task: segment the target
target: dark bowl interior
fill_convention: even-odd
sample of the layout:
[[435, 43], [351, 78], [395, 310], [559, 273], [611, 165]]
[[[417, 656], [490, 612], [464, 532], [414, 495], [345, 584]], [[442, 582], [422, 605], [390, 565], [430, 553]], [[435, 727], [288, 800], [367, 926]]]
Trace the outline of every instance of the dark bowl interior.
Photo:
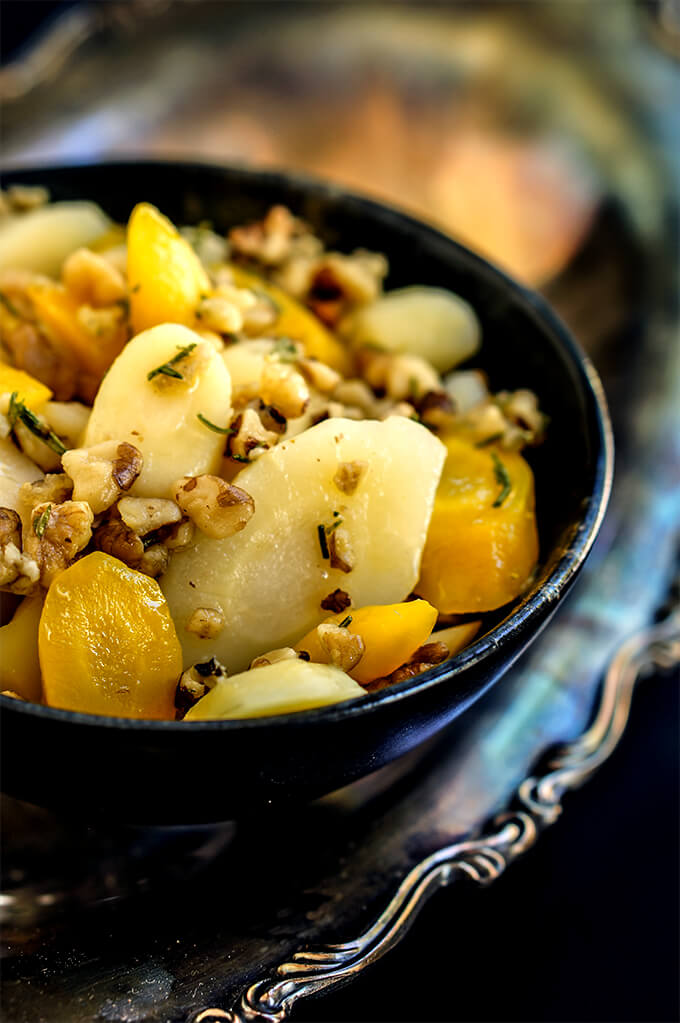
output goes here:
[[594, 540], [606, 506], [612, 471], [612, 447], [605, 402], [593, 368], [545, 302], [439, 231], [396, 210], [298, 175], [205, 165], [130, 161], [122, 163], [37, 169], [5, 174], [3, 184], [34, 183], [48, 186], [54, 199], [85, 198], [98, 202], [114, 219], [124, 222], [137, 201], [150, 200], [178, 224], [210, 220], [218, 230], [258, 217], [273, 203], [284, 203], [311, 223], [327, 244], [347, 252], [359, 246], [386, 253], [391, 263], [387, 289], [417, 283], [442, 286], [463, 295], [477, 311], [483, 326], [483, 350], [472, 362], [487, 372], [493, 390], [527, 387], [535, 391], [551, 420], [546, 443], [529, 454], [536, 478], [541, 554], [536, 583], [523, 599], [495, 617], [493, 627], [454, 659], [416, 678], [352, 703], [273, 718], [199, 723], [150, 722], [85, 715], [20, 702], [2, 696], [2, 789], [18, 798], [88, 816], [106, 815], [135, 823], [181, 823], [224, 819], [267, 802], [312, 798], [335, 789], [391, 761], [427, 739], [481, 696], [537, 635], [573, 581]]

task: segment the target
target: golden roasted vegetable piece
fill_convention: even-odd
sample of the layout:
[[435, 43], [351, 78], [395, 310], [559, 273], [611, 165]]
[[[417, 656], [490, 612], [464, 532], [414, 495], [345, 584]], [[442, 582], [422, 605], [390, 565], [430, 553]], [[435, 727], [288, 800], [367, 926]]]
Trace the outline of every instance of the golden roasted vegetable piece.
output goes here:
[[443, 439], [448, 452], [437, 493], [421, 565], [421, 575], [415, 591], [444, 613], [464, 613], [490, 611], [507, 603], [523, 592], [533, 573], [538, 558], [538, 540], [534, 510], [534, 483], [531, 469], [521, 455], [501, 449], [497, 445], [476, 447], [455, 435]]
[[52, 392], [48, 387], [24, 371], [0, 362], [0, 395], [16, 393], [17, 400], [22, 402], [33, 411], [40, 411], [41, 407], [51, 398]]
[[147, 203], [140, 203], [133, 209], [128, 226], [127, 276], [130, 294], [130, 316], [134, 334], [163, 323], [174, 323], [190, 326], [194, 323], [196, 310], [202, 298], [211, 293], [211, 284], [198, 258], [187, 241], [181, 237], [174, 225], [155, 207]]
[[[437, 610], [424, 600], [415, 600], [396, 604], [369, 606], [337, 613], [326, 619], [323, 624], [340, 625], [347, 620], [347, 631], [362, 638], [364, 645], [364, 653], [356, 666], [349, 671], [351, 677], [363, 684], [388, 674], [407, 661], [416, 650], [427, 641], [437, 618]], [[295, 650], [308, 652], [312, 662], [331, 663], [331, 657], [318, 629], [314, 629], [296, 644]]]
[[256, 293], [264, 294], [273, 304], [277, 311], [277, 318], [273, 326], [267, 329], [267, 335], [273, 337], [288, 337], [303, 344], [307, 356], [312, 357], [334, 368], [344, 375], [350, 374], [353, 362], [348, 351], [311, 312], [280, 288], [255, 274], [238, 266], [230, 266], [235, 284], [242, 288], [249, 288]]
[[43, 679], [45, 700], [50, 706], [90, 713], [133, 718], [174, 719], [174, 694], [182, 670], [181, 651], [165, 599], [154, 579], [130, 569], [119, 560], [101, 552], [95, 552], [74, 563], [54, 580], [47, 594], [39, 628], [39, 653]]
[[9, 690], [26, 700], [40, 703], [42, 690], [41, 676], [38, 655], [38, 630], [43, 603], [43, 593], [37, 593], [24, 599], [16, 610], [11, 620], [0, 628], [0, 690], [5, 691]]

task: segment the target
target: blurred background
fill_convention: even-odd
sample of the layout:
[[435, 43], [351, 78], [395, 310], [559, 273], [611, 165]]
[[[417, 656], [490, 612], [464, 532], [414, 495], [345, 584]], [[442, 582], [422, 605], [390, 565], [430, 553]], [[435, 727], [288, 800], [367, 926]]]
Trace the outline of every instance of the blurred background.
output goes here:
[[[0, 4], [2, 147], [4, 165], [98, 160], [112, 155], [173, 157], [302, 170], [399, 205], [437, 224], [548, 297], [596, 361], [612, 402], [621, 468], [627, 463], [631, 415], [667, 372], [664, 350], [678, 343], [678, 204], [680, 192], [680, 8], [679, 0], [560, 0], [513, 3], [326, 2], [194, 0], [141, 0], [57, 3], [4, 0]], [[449, 892], [428, 908], [413, 938], [349, 991], [299, 1009], [299, 1019], [410, 1019], [677, 1020], [678, 894], [677, 697], [662, 685], [644, 692], [623, 747], [533, 853], [487, 894]], [[432, 939], [448, 933], [455, 917], [456, 998], [393, 984], [396, 976], [447, 971], [449, 946]], [[478, 953], [491, 934], [501, 945], [490, 976]], [[656, 869], [641, 882], [638, 865], [652, 834]], [[580, 856], [588, 834], [588, 864]]]

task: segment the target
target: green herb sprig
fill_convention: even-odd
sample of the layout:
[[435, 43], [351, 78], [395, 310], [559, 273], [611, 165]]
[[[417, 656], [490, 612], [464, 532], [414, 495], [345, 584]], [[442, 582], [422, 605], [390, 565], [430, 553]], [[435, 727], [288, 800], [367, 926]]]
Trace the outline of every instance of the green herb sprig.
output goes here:
[[353, 619], [351, 615], [348, 615], [340, 622], [338, 627], [343, 628], [348, 628], [351, 623]]
[[45, 509], [33, 522], [33, 529], [36, 536], [40, 539], [42, 539], [49, 523], [52, 507], [50, 503]]
[[184, 379], [183, 374], [176, 370], [174, 366], [184, 359], [188, 357], [195, 348], [197, 343], [193, 343], [180, 348], [178, 354], [167, 362], [150, 371], [147, 375], [147, 380], [152, 381], [157, 375], [163, 375], [182, 380]]
[[495, 478], [497, 482], [502, 488], [492, 505], [495, 508], [501, 506], [510, 493], [512, 488], [512, 483], [506, 467], [495, 452], [491, 452], [491, 456], [493, 460]]
[[235, 434], [236, 432], [232, 427], [221, 427], [211, 421], [200, 412], [197, 415], [198, 420], [209, 429], [214, 432], [219, 434], [228, 435]]
[[23, 401], [18, 398], [18, 392], [16, 391], [11, 394], [8, 412], [8, 417], [12, 428], [16, 425], [17, 421], [21, 421], [31, 433], [40, 439], [52, 450], [61, 456], [68, 450], [61, 441], [58, 436], [41, 423], [37, 416], [26, 407]]
[[299, 352], [294, 342], [290, 339], [286, 337], [279, 337], [276, 341], [272, 349], [272, 354], [277, 356], [280, 361], [285, 362], [295, 362], [299, 357]]

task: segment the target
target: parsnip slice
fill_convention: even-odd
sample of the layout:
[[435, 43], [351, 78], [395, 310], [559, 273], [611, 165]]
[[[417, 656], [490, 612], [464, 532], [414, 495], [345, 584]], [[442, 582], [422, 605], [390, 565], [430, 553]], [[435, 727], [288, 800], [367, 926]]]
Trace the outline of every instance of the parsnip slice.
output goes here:
[[[127, 441], [139, 449], [144, 457], [144, 467], [130, 493], [135, 496], [170, 497], [171, 484], [181, 476], [215, 472], [219, 467], [225, 443], [225, 436], [215, 432], [198, 419], [199, 413], [215, 425], [224, 429], [228, 424], [231, 408], [231, 381], [224, 363], [212, 345], [187, 328], [176, 324], [163, 324], [141, 333], [131, 340], [112, 365], [98, 392], [85, 434], [84, 446], [89, 447], [110, 439]], [[158, 372], [150, 381], [147, 376], [159, 367], [170, 363], [173, 370], [181, 375], [181, 379]], [[187, 356], [173, 363], [184, 350]]]
[[33, 482], [43, 478], [43, 471], [25, 455], [17, 449], [9, 438], [0, 438], [0, 507], [17, 510], [19, 489], [24, 482]]
[[377, 346], [386, 351], [419, 355], [434, 366], [440, 373], [446, 372], [474, 354], [478, 350], [480, 342], [480, 326], [475, 312], [469, 304], [457, 295], [444, 289], [422, 286], [412, 286], [387, 293], [372, 303], [362, 307], [354, 314], [348, 328], [349, 336], [353, 344], [359, 347], [366, 345]]
[[244, 672], [222, 680], [186, 714], [185, 720], [228, 719], [259, 717], [314, 708], [364, 696], [362, 687], [337, 667], [311, 663], [294, 659]]
[[[336, 419], [325, 421], [273, 449], [238, 474], [238, 486], [254, 497], [255, 513], [243, 531], [222, 541], [200, 536], [192, 548], [175, 554], [161, 582], [183, 647], [186, 665], [215, 654], [230, 671], [242, 671], [257, 654], [294, 643], [327, 616], [320, 602], [338, 587], [348, 592], [354, 606], [395, 603], [406, 598], [418, 578], [420, 562], [445, 453], [443, 445], [420, 424], [394, 416], [383, 422]], [[322, 555], [318, 526], [332, 528], [338, 520], [352, 550], [352, 571], [343, 572]], [[198, 607], [217, 609], [227, 624], [215, 639], [201, 639], [184, 628]], [[334, 480], [341, 464], [360, 462], [366, 466], [353, 493], [343, 492]]]
[[0, 227], [0, 269], [22, 269], [57, 276], [64, 260], [71, 252], [82, 246], [86, 246], [109, 229], [111, 222], [98, 205], [86, 201], [58, 202], [8, 218]]

